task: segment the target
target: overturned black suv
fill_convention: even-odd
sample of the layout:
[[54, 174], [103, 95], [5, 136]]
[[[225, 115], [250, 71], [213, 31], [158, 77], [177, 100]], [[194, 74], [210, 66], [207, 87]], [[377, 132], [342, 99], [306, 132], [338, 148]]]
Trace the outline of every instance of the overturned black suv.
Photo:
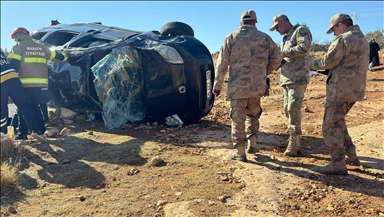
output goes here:
[[211, 93], [214, 77], [214, 66], [211, 54], [205, 45], [194, 37], [194, 31], [189, 25], [181, 22], [171, 22], [166, 24], [158, 31], [138, 31], [103, 25], [99, 22], [91, 23], [62, 24], [53, 21], [50, 26], [36, 30], [30, 34], [32, 38], [52, 49], [68, 51], [68, 61], [63, 63], [49, 62], [49, 88], [53, 95], [50, 105], [69, 108], [81, 114], [92, 113], [100, 113], [107, 128], [112, 129], [128, 122], [155, 121], [164, 121], [170, 125], [176, 125], [192, 123], [196, 122], [209, 113], [214, 103], [214, 98]]

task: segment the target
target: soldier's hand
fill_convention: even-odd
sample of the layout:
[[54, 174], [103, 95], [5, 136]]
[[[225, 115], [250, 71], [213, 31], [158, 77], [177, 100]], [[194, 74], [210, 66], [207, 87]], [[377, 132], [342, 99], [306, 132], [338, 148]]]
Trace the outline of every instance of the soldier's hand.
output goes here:
[[220, 95], [221, 91], [221, 90], [214, 89], [212, 92], [215, 96], [216, 97], [218, 97]]
[[268, 77], [267, 76], [266, 81], [267, 86], [264, 94], [263, 96], [265, 96], [263, 97], [269, 96], [270, 82], [270, 78]]
[[263, 96], [264, 97], [266, 97], [270, 95], [269, 90], [271, 88], [267, 88]]
[[309, 63], [312, 59], [312, 57], [308, 55], [305, 57], [305, 67], [307, 70], [311, 70], [309, 68]]

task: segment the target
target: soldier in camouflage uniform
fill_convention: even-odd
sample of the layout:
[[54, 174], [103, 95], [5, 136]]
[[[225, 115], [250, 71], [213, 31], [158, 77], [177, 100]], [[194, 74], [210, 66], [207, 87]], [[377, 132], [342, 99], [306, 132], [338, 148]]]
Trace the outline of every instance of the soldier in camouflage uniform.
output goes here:
[[302, 115], [301, 110], [304, 96], [310, 77], [309, 70], [305, 68], [305, 56], [309, 53], [312, 41], [312, 36], [310, 30], [304, 25], [297, 24], [293, 26], [290, 22], [287, 16], [283, 14], [279, 14], [273, 18], [273, 24], [269, 31], [273, 31], [275, 30], [284, 36], [280, 48], [284, 59], [281, 68], [281, 73], [279, 83], [283, 88], [284, 102], [284, 112], [288, 122], [288, 128], [290, 136], [288, 140], [288, 145], [286, 144], [281, 145], [281, 147], [287, 147], [283, 155], [290, 156], [297, 156], [300, 150], [301, 120]]
[[267, 85], [266, 81], [267, 77], [267, 72], [271, 72], [278, 67], [282, 59], [281, 55], [277, 46], [269, 35], [258, 30], [255, 26], [257, 22], [256, 13], [252, 10], [246, 10], [241, 15], [240, 27], [226, 37], [220, 51], [217, 62], [216, 75], [213, 91], [213, 95], [217, 96], [221, 93], [222, 85], [227, 71], [229, 71], [229, 77], [227, 98], [230, 102], [231, 108], [230, 115], [232, 122], [232, 139], [233, 145], [237, 152], [231, 152], [231, 158], [235, 160], [247, 161], [245, 151], [248, 143], [247, 153], [257, 153], [256, 145], [257, 135], [259, 128], [259, 119], [262, 112], [260, 105], [260, 99], [266, 91]]
[[308, 57], [307, 64], [307, 68], [324, 71], [328, 76], [326, 84], [326, 99], [324, 116], [322, 130], [325, 143], [330, 149], [331, 157], [332, 161], [327, 166], [315, 168], [321, 173], [326, 174], [335, 174], [342, 175], [347, 174], [346, 164], [360, 165], [360, 162], [356, 155], [356, 149], [346, 128], [345, 117], [356, 101], [360, 101], [364, 100], [366, 85], [366, 79], [367, 69], [369, 62], [369, 45], [367, 40], [358, 25], [354, 25], [350, 16], [346, 14], [336, 14], [331, 18], [330, 23], [331, 28], [327, 31], [327, 35], [333, 32], [335, 36], [326, 54], [320, 59], [312, 59]]

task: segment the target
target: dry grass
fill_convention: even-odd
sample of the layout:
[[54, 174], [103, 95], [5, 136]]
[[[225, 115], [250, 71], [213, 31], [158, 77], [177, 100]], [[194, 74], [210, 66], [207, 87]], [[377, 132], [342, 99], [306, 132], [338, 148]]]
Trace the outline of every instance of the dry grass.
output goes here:
[[15, 150], [16, 146], [14, 142], [8, 135], [4, 134], [1, 135], [0, 144], [1, 145], [0, 148], [1, 158], [6, 158], [11, 155], [14, 150]]
[[5, 190], [8, 187], [17, 187], [18, 185], [18, 166], [17, 166], [21, 159], [21, 157], [22, 147], [14, 142], [14, 140], [7, 135], [2, 134], [1, 139], [1, 147], [0, 151], [1, 155], [1, 191]]
[[9, 187], [13, 186], [17, 186], [18, 183], [17, 178], [17, 167], [7, 162], [2, 162], [1, 165], [1, 175], [0, 173], [1, 179], [1, 184], [0, 186], [2, 190]]

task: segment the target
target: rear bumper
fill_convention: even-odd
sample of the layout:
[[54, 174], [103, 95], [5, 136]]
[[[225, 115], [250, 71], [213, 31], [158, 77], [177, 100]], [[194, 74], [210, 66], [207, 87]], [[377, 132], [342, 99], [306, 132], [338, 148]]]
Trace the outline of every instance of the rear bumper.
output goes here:
[[[212, 96], [206, 93], [211, 93], [214, 79], [214, 68], [212, 59], [208, 52], [203, 52], [200, 47], [194, 48], [194, 53], [188, 53], [189, 49], [174, 47], [178, 50], [184, 61], [184, 64], [171, 64], [167, 63], [162, 59], [144, 59], [145, 65], [143, 70], [147, 72], [145, 82], [147, 101], [147, 114], [149, 118], [154, 117], [164, 117], [176, 114], [185, 122], [193, 122], [197, 121], [209, 113], [213, 105], [214, 100]], [[209, 76], [207, 79], [207, 70]], [[157, 55], [149, 55], [152, 57]]]

